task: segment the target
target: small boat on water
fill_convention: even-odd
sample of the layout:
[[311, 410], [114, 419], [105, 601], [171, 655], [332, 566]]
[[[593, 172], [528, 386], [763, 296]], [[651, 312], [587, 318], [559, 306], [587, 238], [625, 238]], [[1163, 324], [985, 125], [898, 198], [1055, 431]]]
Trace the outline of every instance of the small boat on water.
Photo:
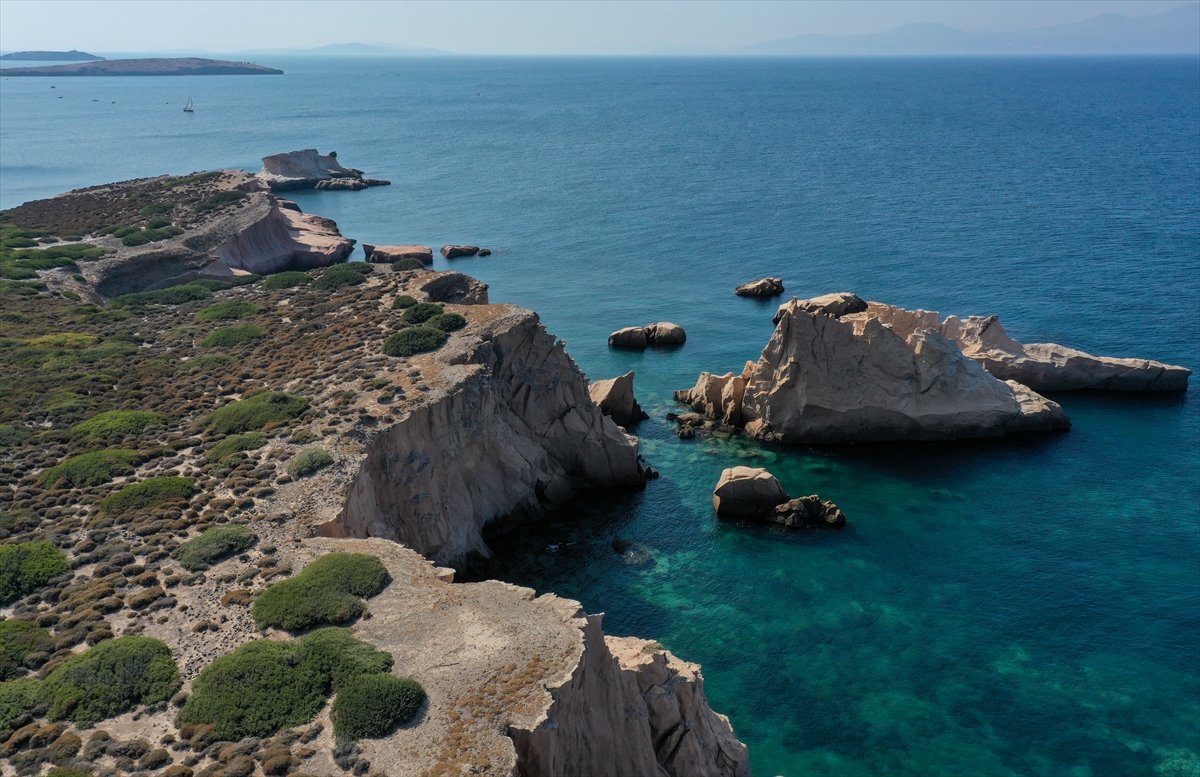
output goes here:
[[192, 113], [194, 111], [192, 98], [189, 96], [188, 102], [183, 109], [184, 112]]

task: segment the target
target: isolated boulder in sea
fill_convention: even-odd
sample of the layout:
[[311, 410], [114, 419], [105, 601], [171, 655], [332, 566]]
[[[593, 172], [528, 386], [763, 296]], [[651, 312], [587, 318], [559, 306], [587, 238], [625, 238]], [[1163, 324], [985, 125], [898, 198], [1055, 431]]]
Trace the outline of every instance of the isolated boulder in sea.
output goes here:
[[365, 178], [361, 171], [343, 166], [338, 162], [336, 152], [321, 156], [315, 148], [267, 156], [262, 159], [263, 167], [257, 178], [275, 191], [282, 191], [298, 189], [345, 189], [356, 190], [371, 186], [390, 185], [389, 181]]
[[637, 349], [643, 349], [647, 347], [648, 343], [645, 328], [641, 327], [628, 327], [619, 330], [611, 334], [608, 340], [609, 347]]
[[769, 517], [770, 521], [785, 526], [794, 528], [811, 527], [830, 527], [839, 528], [845, 525], [846, 517], [833, 501], [822, 501], [818, 495], [810, 495], [788, 501], [775, 507]]
[[683, 328], [676, 324], [668, 322], [659, 322], [661, 323], [650, 324], [645, 327], [647, 341], [650, 346], [671, 346], [683, 344], [686, 340], [686, 334]]
[[920, 328], [936, 331], [957, 343], [965, 355], [979, 362], [989, 373], [1002, 380], [1014, 380], [1036, 391], [1066, 391], [1084, 389], [1137, 392], [1187, 391], [1191, 370], [1150, 360], [1096, 356], [1054, 343], [1023, 344], [1009, 337], [996, 316], [972, 316], [966, 319], [950, 316], [943, 321], [936, 311], [910, 310], [871, 301], [866, 310], [850, 317], [856, 319], [877, 319], [905, 338]]
[[675, 399], [686, 403], [699, 413], [734, 426], [740, 426], [742, 421], [741, 408], [747, 383], [754, 368], [754, 363], [748, 361], [742, 373], [738, 375], [731, 372], [723, 375], [702, 372], [694, 388], [674, 391]]
[[647, 417], [637, 402], [634, 395], [634, 372], [630, 371], [624, 375], [612, 379], [596, 381], [589, 385], [589, 395], [605, 415], [609, 415], [618, 426], [626, 427]]
[[713, 493], [713, 508], [720, 517], [763, 519], [769, 517], [777, 506], [788, 502], [789, 498], [779, 481], [765, 469], [737, 466], [723, 471]]
[[375, 263], [390, 263], [408, 258], [417, 259], [427, 265], [431, 265], [433, 261], [432, 249], [428, 246], [412, 245], [378, 246], [364, 243], [363, 247], [368, 261]]
[[875, 318], [852, 321], [806, 311], [798, 300], [785, 305], [778, 325], [748, 381], [741, 409], [747, 435], [790, 443], [825, 443], [872, 440], [927, 440], [998, 436], [1012, 432], [1064, 430], [1070, 425], [1060, 406], [1017, 383], [998, 380], [962, 353], [957, 344], [930, 329], [917, 329], [906, 339]]
[[763, 278], [741, 285], [736, 288], [734, 293], [739, 296], [756, 297], [771, 297], [784, 293], [784, 286], [781, 278]]
[[476, 255], [483, 257], [490, 256], [492, 253], [491, 249], [485, 248], [480, 248]]
[[472, 277], [456, 272], [443, 272], [430, 275], [417, 289], [425, 294], [428, 302], [470, 305], [478, 304], [483, 305], [489, 304], [488, 290], [489, 286]]
[[467, 245], [445, 245], [440, 250], [441, 255], [447, 259], [462, 257], [474, 256], [478, 254], [480, 250], [479, 246]]
[[[801, 309], [814, 314], [821, 314], [837, 318], [850, 314], [866, 311], [868, 307], [868, 303], [853, 293], [833, 293], [805, 300], [792, 299]], [[777, 324], [790, 302], [782, 305], [773, 318], [773, 323]]]

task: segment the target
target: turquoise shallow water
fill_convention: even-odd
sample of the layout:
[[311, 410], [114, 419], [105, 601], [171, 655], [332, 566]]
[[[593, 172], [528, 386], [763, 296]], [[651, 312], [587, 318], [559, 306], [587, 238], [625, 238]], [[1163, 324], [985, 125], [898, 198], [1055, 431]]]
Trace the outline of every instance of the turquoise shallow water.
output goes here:
[[[473, 571], [579, 598], [590, 611], [605, 611], [609, 633], [650, 636], [703, 667], [712, 705], [730, 716], [760, 775], [1198, 775], [1200, 760], [1200, 404], [1194, 396], [1061, 395], [1075, 428], [1067, 434], [970, 443], [783, 449], [736, 441], [678, 441], [665, 421], [671, 390], [691, 385], [700, 370], [737, 370], [767, 342], [774, 305], [733, 297], [733, 285], [771, 273], [801, 297], [846, 289], [874, 299], [961, 315], [998, 313], [1014, 337], [1200, 367], [1200, 72], [1192, 59], [900, 60], [454, 60], [279, 62], [282, 78], [56, 79], [0, 79], [0, 205], [120, 178], [230, 166], [254, 168], [262, 155], [312, 145], [395, 185], [356, 193], [298, 192], [302, 208], [336, 219], [345, 234], [365, 242], [479, 242], [497, 253], [451, 264], [492, 284], [492, 299], [534, 307], [591, 377], [636, 370], [639, 399], [653, 417], [638, 427], [646, 457], [664, 476], [636, 494], [583, 494], [558, 515], [493, 538], [496, 558]], [[737, 462], [768, 466], [793, 494], [819, 493], [843, 506], [851, 522], [844, 532], [788, 532], [716, 522], [708, 500], [720, 470]], [[690, 333], [681, 350], [640, 354], [610, 352], [604, 338], [616, 327], [674, 320]], [[628, 565], [610, 549], [617, 536], [639, 543], [646, 560]], [[198, 106], [194, 117], [178, 110], [190, 93]]]

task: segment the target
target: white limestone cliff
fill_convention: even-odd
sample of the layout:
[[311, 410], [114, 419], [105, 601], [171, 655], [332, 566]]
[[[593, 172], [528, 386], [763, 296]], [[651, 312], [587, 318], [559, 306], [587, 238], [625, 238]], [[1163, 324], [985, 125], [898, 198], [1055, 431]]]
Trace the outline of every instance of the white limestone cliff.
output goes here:
[[354, 190], [379, 185], [388, 185], [388, 181], [364, 178], [361, 171], [341, 165], [335, 151], [323, 156], [314, 148], [263, 157], [263, 170], [258, 175], [258, 179], [275, 191], [315, 188], [346, 189]]

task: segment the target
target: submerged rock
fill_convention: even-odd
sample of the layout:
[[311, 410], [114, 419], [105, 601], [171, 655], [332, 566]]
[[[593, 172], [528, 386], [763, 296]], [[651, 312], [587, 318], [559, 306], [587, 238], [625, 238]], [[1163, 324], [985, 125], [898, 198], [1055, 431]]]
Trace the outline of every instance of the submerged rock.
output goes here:
[[380, 263], [390, 263], [407, 258], [417, 259], [427, 265], [432, 265], [433, 259], [432, 247], [420, 245], [410, 245], [378, 246], [364, 243], [363, 246], [366, 257], [369, 262]]
[[789, 498], [779, 481], [765, 469], [737, 466], [723, 471], [713, 493], [712, 503], [717, 514], [722, 517], [763, 519], [768, 517], [777, 506], [788, 502]]
[[771, 297], [784, 293], [784, 286], [781, 278], [763, 278], [741, 285], [736, 288], [734, 293], [739, 296], [756, 297]]
[[361, 171], [343, 166], [338, 162], [336, 151], [323, 156], [314, 148], [268, 156], [262, 159], [263, 168], [257, 177], [274, 191], [282, 191], [300, 189], [341, 189], [356, 190], [373, 186], [390, 185], [389, 181], [364, 178]]
[[623, 375], [612, 379], [596, 381], [589, 385], [589, 395], [605, 415], [609, 416], [620, 426], [625, 427], [648, 417], [637, 402], [633, 391], [635, 372], [631, 371]]
[[440, 250], [441, 255], [447, 259], [472, 256], [479, 254], [480, 250], [479, 246], [467, 245], [445, 245]]
[[640, 327], [628, 327], [617, 331], [611, 334], [608, 341], [610, 347], [637, 349], [642, 349], [648, 347], [666, 347], [684, 344], [686, 340], [686, 334], [682, 327], [676, 324], [668, 322], [661, 322]]

